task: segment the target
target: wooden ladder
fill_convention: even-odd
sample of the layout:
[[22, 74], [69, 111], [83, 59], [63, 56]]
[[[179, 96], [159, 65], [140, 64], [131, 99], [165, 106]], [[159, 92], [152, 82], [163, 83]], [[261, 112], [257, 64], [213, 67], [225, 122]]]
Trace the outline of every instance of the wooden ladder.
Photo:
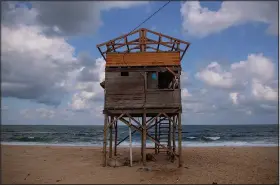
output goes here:
[[[170, 148], [171, 144], [171, 132], [170, 134], [171, 129], [170, 125], [170, 121], [166, 118], [166, 119], [161, 121], [158, 125], [158, 139], [160, 143], [161, 144], [169, 148]], [[167, 150], [161, 147], [158, 147], [158, 152], [161, 153], [168, 152]]]

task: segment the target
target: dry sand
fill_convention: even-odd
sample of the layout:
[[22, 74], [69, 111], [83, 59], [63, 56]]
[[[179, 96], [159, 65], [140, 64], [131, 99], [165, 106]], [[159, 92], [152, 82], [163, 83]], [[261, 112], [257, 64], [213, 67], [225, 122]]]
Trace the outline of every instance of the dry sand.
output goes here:
[[[177, 168], [177, 162], [173, 163], [163, 159], [165, 156], [157, 157], [157, 162], [148, 162], [146, 167], [150, 167], [150, 171], [141, 171], [141, 163], [135, 163], [133, 167], [129, 167], [125, 166], [116, 168], [101, 166], [102, 158], [101, 148], [81, 147], [20, 146], [15, 146], [1, 145], [1, 174], [3, 184], [214, 184], [279, 184], [278, 175], [278, 147], [210, 147], [184, 148], [183, 155], [184, 164], [182, 168]], [[129, 157], [128, 149], [123, 148], [118, 151], [124, 157]], [[140, 159], [138, 149], [134, 150], [134, 160]]]

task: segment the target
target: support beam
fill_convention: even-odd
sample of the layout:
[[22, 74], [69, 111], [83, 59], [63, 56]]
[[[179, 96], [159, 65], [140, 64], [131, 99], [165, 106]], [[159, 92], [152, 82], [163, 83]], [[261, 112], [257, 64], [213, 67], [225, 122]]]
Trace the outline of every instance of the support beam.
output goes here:
[[109, 129], [107, 128], [109, 127], [116, 121], [124, 115], [124, 113], [119, 116], [114, 118], [113, 121], [112, 121], [106, 126], [107, 127], [103, 129], [105, 130]]
[[104, 132], [103, 147], [103, 166], [105, 167], [107, 164], [106, 152], [107, 138], [107, 130], [105, 130], [107, 127], [108, 117], [106, 113], [104, 116]]
[[[172, 149], [175, 154], [176, 152], [176, 137], [175, 139], [176, 131], [176, 126], [173, 122], [172, 127], [172, 135], [173, 149]], [[173, 121], [177, 121], [175, 119], [175, 116], [173, 116]]]
[[[157, 141], [151, 136], [148, 134], [146, 136], [155, 143], [159, 146], [160, 146], [168, 151], [170, 150], [165, 146], [161, 144]], [[133, 125], [130, 125], [128, 121], [127, 122], [124, 118], [120, 118], [120, 122], [121, 121], [125, 124], [134, 128], [141, 133], [142, 133], [142, 130], [139, 128]], [[174, 156], [178, 156], [178, 155], [174, 153], [171, 151], [170, 151]]]
[[129, 114], [127, 112], [126, 114], [129, 118], [130, 119], [134, 121], [136, 123], [141, 127], [142, 127], [141, 123], [139, 122]]
[[[172, 148], [171, 146], [171, 142], [172, 136], [171, 138], [172, 132], [171, 134], [172, 130], [171, 132], [172, 129], [171, 126], [171, 122], [169, 119], [169, 123], [168, 128], [169, 126], [168, 131], [168, 147], [170, 150], [171, 152]], [[169, 155], [171, 154], [169, 153], [168, 153]]]
[[[121, 140], [117, 143], [117, 147], [119, 145], [124, 141], [129, 138], [129, 135], [127, 136]], [[138, 130], [134, 130], [132, 133], [132, 136], [136, 131]]]
[[[110, 134], [109, 139], [109, 158], [112, 158], [113, 151], [112, 153], [113, 149], [113, 125], [112, 125], [109, 127], [110, 131], [109, 129]], [[114, 120], [111, 118], [113, 118], [111, 115], [110, 120], [110, 121]]]
[[[155, 140], [159, 141], [158, 140], [158, 132], [157, 128], [158, 130], [157, 117], [155, 120], [155, 125], [154, 123], [155, 129]], [[158, 146], [155, 142], [155, 154], [158, 154]]]
[[159, 117], [161, 117], [159, 116], [163, 113], [160, 113], [150, 121], [151, 122], [147, 124], [148, 129], [149, 128], [153, 122], [153, 121]]
[[178, 152], [179, 158], [178, 163], [178, 167], [181, 167], [182, 165], [182, 132], [181, 117], [181, 113], [178, 113]]
[[[130, 165], [132, 168], [132, 161], [133, 163], [132, 154], [132, 140], [131, 127], [129, 127], [129, 136], [130, 140], [129, 138], [130, 150]], [[131, 125], [131, 120], [129, 117], [129, 122]]]
[[118, 121], [116, 121], [115, 124], [115, 141], [114, 146], [115, 144], [114, 149], [114, 156], [117, 156], [117, 148], [118, 134]]
[[146, 137], [147, 133], [146, 126], [146, 112], [143, 113], [142, 122], [143, 129], [142, 132], [143, 130], [142, 136], [143, 140], [142, 138], [143, 142], [143, 158], [142, 156], [143, 160], [143, 164], [145, 167], [146, 163]]
[[174, 125], [174, 121], [165, 113], [163, 113], [164, 116], [170, 120], [168, 121], [171, 121]]

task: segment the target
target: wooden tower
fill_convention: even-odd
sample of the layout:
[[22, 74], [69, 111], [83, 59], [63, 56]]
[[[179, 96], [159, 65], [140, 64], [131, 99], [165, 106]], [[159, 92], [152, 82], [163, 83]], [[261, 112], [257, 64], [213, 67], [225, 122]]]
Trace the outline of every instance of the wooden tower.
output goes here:
[[[177, 160], [179, 168], [182, 165], [181, 156], [182, 145], [181, 147], [182, 136], [181, 115], [182, 111], [180, 78], [181, 72], [181, 61], [190, 43], [150, 30], [142, 28], [104, 43], [97, 45], [97, 47], [106, 62], [105, 73], [105, 81], [100, 83], [104, 90], [105, 95], [103, 112], [105, 116], [104, 123], [103, 164], [107, 166], [107, 156], [113, 157], [113, 140], [114, 142], [114, 156], [117, 152], [117, 146], [128, 137], [124, 139], [118, 139], [118, 120], [135, 130], [131, 133], [139, 132], [142, 138], [141, 151], [143, 165], [146, 165], [146, 141], [151, 140], [156, 145], [153, 147], [155, 155], [165, 151], [172, 160]], [[109, 153], [107, 154], [107, 135], [109, 132]]]

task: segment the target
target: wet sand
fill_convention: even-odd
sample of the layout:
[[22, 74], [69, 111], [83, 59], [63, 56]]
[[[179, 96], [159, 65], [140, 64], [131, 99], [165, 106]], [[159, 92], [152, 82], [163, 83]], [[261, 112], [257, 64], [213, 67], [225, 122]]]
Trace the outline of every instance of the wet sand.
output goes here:
[[[139, 149], [133, 149], [133, 157], [135, 161], [133, 167], [124, 166], [120, 167], [102, 167], [102, 148], [82, 147], [35, 146], [19, 146], [1, 145], [1, 168], [2, 184], [217, 184], [279, 184], [279, 176], [278, 167], [279, 163], [278, 156], [278, 147], [191, 147], [183, 149], [183, 168], [177, 168], [177, 160], [173, 164], [169, 161], [165, 160], [165, 155], [156, 156], [156, 162], [147, 162], [148, 170], [140, 169], [143, 167], [140, 161], [140, 156]], [[118, 148], [119, 157], [124, 158], [129, 156], [128, 148]]]

